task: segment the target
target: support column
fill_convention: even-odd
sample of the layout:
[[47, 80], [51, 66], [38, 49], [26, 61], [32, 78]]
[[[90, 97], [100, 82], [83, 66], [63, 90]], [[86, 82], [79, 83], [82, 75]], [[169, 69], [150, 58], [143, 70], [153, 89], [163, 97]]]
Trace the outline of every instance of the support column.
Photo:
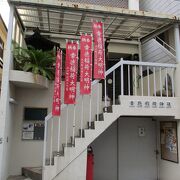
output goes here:
[[179, 82], [180, 72], [180, 38], [179, 25], [177, 24], [175, 24], [174, 29], [174, 37], [175, 43], [176, 57], [177, 67], [175, 73], [175, 83], [174, 81], [175, 87], [175, 95], [176, 97], [180, 97], [180, 84], [177, 82]]
[[129, 10], [135, 10], [139, 11], [139, 0], [128, 0], [128, 6]]
[[142, 45], [140, 40], [138, 45], [139, 55], [139, 61], [142, 62]]
[[177, 24], [175, 24], [174, 29], [174, 33], [175, 45], [176, 55], [176, 59], [177, 63], [180, 63], [180, 38], [179, 25]]
[[7, 127], [9, 123], [10, 119], [9, 113], [10, 115], [11, 111], [11, 107], [9, 102], [10, 96], [10, 90], [9, 77], [9, 73], [12, 62], [12, 53], [11, 49], [12, 45], [13, 22], [14, 18], [14, 6], [10, 5], [10, 12], [8, 30], [7, 41], [5, 50], [5, 54], [4, 58], [3, 67], [2, 81], [1, 90], [0, 112], [0, 158], [0, 180], [4, 180], [7, 179], [8, 173], [8, 162], [7, 162], [10, 155], [7, 151], [8, 145], [8, 140], [7, 142], [8, 136], [8, 132]]

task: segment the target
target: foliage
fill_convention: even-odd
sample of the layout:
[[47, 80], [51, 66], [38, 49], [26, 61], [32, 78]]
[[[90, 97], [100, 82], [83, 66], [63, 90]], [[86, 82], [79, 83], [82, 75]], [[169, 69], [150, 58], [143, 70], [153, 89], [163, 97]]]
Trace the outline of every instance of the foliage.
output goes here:
[[53, 80], [54, 78], [54, 69], [55, 59], [55, 55], [53, 55], [53, 51], [50, 51], [44, 52], [41, 50], [34, 49], [33, 47], [28, 47], [28, 49], [27, 49], [20, 47], [15, 47], [14, 50], [14, 62], [15, 68], [16, 70], [20, 70], [28, 72], [31, 72], [36, 75], [37, 74], [41, 75], [49, 79], [49, 80]]

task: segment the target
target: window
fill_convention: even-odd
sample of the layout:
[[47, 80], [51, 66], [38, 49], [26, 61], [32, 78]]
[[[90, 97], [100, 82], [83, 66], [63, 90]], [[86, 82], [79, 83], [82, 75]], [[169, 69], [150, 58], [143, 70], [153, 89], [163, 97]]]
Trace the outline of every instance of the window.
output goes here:
[[0, 36], [0, 58], [3, 59], [4, 45], [4, 43], [2, 39], [1, 38]]
[[47, 116], [47, 108], [32, 108], [26, 107], [24, 110], [24, 120], [27, 121], [44, 121], [46, 116]]

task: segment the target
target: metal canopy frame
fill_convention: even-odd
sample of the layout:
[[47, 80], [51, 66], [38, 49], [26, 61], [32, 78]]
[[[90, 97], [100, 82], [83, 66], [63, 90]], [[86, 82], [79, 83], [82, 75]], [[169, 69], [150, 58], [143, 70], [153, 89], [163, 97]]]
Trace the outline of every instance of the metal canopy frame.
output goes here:
[[82, 33], [92, 33], [91, 24], [92, 19], [105, 22], [104, 23], [105, 38], [128, 40], [137, 40], [142, 39], [151, 34], [175, 23], [179, 23], [179, 18], [169, 15], [155, 14], [147, 12], [137, 11], [132, 11], [125, 9], [93, 5], [76, 3], [72, 3], [63, 1], [51, 1], [45, 0], [41, 1], [29, 0], [24, 1], [16, 0], [11, 0], [10, 3], [14, 5], [19, 18], [27, 32], [31, 32], [34, 28], [38, 27], [44, 33], [67, 35], [78, 36]]

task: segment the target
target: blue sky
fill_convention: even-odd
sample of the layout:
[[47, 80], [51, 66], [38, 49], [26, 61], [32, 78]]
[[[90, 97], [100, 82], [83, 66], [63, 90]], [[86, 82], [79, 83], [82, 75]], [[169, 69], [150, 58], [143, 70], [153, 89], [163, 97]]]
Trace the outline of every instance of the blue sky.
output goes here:
[[8, 27], [9, 13], [9, 6], [7, 2], [7, 0], [0, 0], [0, 13], [7, 27]]

